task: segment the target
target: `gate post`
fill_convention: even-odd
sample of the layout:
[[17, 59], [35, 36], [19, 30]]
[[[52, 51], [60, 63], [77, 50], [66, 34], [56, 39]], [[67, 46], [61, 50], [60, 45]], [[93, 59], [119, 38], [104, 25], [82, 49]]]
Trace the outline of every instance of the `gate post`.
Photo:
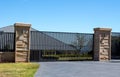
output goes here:
[[97, 61], [107, 61], [111, 59], [111, 30], [113, 29], [107, 28], [94, 28], [94, 60]]
[[14, 25], [15, 35], [15, 62], [29, 62], [30, 56], [30, 28], [31, 24], [16, 23], [15, 23]]

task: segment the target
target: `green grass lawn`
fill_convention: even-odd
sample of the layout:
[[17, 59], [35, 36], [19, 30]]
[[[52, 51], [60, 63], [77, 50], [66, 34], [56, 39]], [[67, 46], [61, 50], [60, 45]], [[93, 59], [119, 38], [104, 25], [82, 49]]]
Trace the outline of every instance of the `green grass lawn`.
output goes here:
[[39, 64], [33, 63], [0, 63], [0, 77], [34, 77], [34, 75], [37, 70], [39, 66]]

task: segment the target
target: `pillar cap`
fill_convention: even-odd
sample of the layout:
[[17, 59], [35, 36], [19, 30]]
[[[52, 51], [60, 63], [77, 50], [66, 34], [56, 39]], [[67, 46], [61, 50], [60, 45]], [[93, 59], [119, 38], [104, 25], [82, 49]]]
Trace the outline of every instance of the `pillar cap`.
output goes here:
[[109, 28], [94, 28], [94, 31], [111, 31], [113, 29]]
[[14, 27], [30, 27], [32, 25], [30, 24], [20, 23], [16, 23], [15, 22]]

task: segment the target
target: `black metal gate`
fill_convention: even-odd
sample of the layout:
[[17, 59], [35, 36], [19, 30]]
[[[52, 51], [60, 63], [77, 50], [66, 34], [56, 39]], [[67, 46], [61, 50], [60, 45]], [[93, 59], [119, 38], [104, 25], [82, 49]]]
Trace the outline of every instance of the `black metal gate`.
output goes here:
[[31, 34], [31, 41], [30, 45], [31, 51], [31, 61], [70, 61], [87, 60], [92, 60], [93, 56], [92, 58], [93, 48], [93, 34], [83, 33], [75, 33], [59, 32], [50, 32], [36, 31], [32, 31]]
[[15, 38], [15, 33], [5, 32], [0, 32], [0, 52], [14, 52], [15, 50], [15, 39], [14, 36]]
[[112, 34], [111, 47], [111, 58], [114, 59], [120, 59], [120, 33], [117, 33], [113, 32]]

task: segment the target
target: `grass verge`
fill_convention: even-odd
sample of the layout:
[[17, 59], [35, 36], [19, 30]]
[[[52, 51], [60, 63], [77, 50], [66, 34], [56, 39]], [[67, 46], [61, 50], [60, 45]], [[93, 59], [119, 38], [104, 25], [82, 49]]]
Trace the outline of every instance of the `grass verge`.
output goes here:
[[39, 64], [33, 63], [0, 63], [0, 77], [34, 77], [34, 75], [37, 70], [39, 66]]

